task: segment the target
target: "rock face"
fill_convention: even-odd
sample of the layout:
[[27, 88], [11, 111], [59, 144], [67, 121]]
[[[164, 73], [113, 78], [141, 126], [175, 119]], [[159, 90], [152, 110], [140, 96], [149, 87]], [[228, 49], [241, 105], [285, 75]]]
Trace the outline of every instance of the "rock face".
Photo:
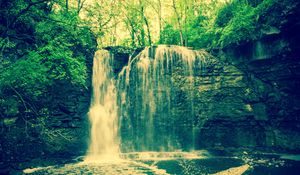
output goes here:
[[[294, 58], [288, 59], [282, 59], [278, 57], [268, 57], [264, 55], [266, 59], [252, 60], [241, 66], [237, 64], [244, 78], [245, 88], [238, 88], [234, 93], [236, 97], [228, 103], [233, 104], [240, 97], [240, 101], [230, 109], [236, 108], [240, 105], [248, 109], [249, 114], [243, 113], [236, 115], [227, 113], [228, 109], [227, 107], [222, 111], [220, 116], [214, 116], [205, 126], [202, 130], [206, 131], [200, 134], [199, 138], [206, 138], [206, 143], [219, 144], [213, 141], [220, 141], [219, 145], [225, 146], [244, 146], [255, 147], [272, 148], [299, 151], [300, 146], [299, 123], [299, 92], [296, 88], [300, 85], [298, 72], [299, 68], [299, 63]], [[222, 115], [231, 116], [230, 118], [222, 117]], [[241, 89], [245, 90], [238, 95]]]
[[[282, 53], [274, 50], [267, 50], [267, 52], [260, 52], [260, 58], [256, 54], [250, 55], [251, 51], [257, 53], [258, 46], [265, 48], [277, 48], [272, 46], [270, 42], [263, 41], [252, 43], [254, 49], [247, 53], [241, 53], [242, 47], [230, 48], [218, 56], [226, 58], [226, 62], [230, 62], [238, 68], [243, 77], [243, 82], [246, 87], [242, 88], [237, 88], [236, 91], [232, 91], [235, 97], [228, 101], [227, 106], [220, 111], [220, 115], [215, 115], [205, 124], [199, 137], [201, 141], [200, 145], [207, 146], [211, 146], [215, 144], [230, 147], [255, 147], [275, 149], [299, 151], [300, 147], [299, 102], [299, 74], [298, 74], [300, 66], [297, 56], [290, 54], [289, 55], [279, 54], [274, 55], [274, 53]], [[239, 114], [234, 112], [240, 106], [244, 106], [247, 110]], [[223, 105], [217, 105], [215, 110], [222, 109]], [[228, 109], [232, 109], [231, 113], [227, 113]], [[235, 104], [232, 108], [228, 104]], [[284, 42], [278, 40], [277, 43]], [[225, 92], [224, 89], [220, 92]], [[218, 104], [218, 101], [213, 104]], [[230, 92], [225, 94], [231, 94]]]
[[[299, 123], [300, 95], [299, 91], [300, 79], [299, 44], [296, 43], [299, 39], [297, 32], [300, 28], [299, 23], [291, 23], [295, 20], [290, 20], [291, 22], [284, 26], [276, 33], [268, 34], [259, 40], [241, 44], [242, 45], [231, 45], [215, 53], [220, 60], [230, 63], [236, 67], [247, 77], [246, 80], [254, 92], [255, 96], [249, 95], [245, 102], [249, 104], [252, 110], [255, 115], [247, 117], [247, 119], [237, 122], [233, 126], [230, 120], [212, 120], [208, 127], [207, 132], [212, 128], [213, 132], [224, 133], [215, 135], [207, 134], [201, 135], [201, 137], [213, 138], [233, 138], [229, 141], [226, 139], [226, 144], [230, 146], [239, 145], [244, 137], [238, 137], [241, 131], [245, 131], [245, 143], [250, 146], [277, 149], [291, 150], [299, 152], [300, 148], [300, 121]], [[294, 15], [299, 21], [299, 15]], [[232, 129], [223, 129], [227, 127]], [[246, 146], [244, 143], [240, 146]]]
[[[299, 79], [297, 73], [299, 69], [299, 63], [291, 56], [287, 56], [282, 60], [274, 53], [283, 53], [276, 50], [271, 50], [264, 52], [269, 45], [263, 41], [252, 43], [252, 49], [247, 46], [248, 52], [241, 54], [242, 48], [229, 48], [224, 52], [218, 54], [219, 57], [208, 57], [209, 61], [203, 68], [194, 71], [193, 83], [191, 84], [189, 75], [185, 74], [180, 64], [172, 68], [171, 79], [171, 87], [172, 91], [169, 101], [171, 102], [169, 108], [163, 105], [151, 116], [153, 121], [143, 119], [150, 116], [142, 116], [143, 107], [138, 104], [143, 103], [139, 88], [136, 83], [141, 73], [132, 66], [131, 71], [137, 71], [129, 82], [131, 89], [129, 100], [126, 105], [119, 104], [120, 108], [128, 107], [127, 114], [121, 113], [121, 134], [123, 151], [144, 150], [164, 150], [185, 149], [183, 150], [210, 148], [214, 149], [233, 148], [244, 148], [270, 150], [299, 151], [300, 147], [299, 121], [298, 92]], [[153, 96], [163, 96], [165, 92], [157, 90]], [[153, 125], [152, 131], [148, 126]], [[194, 105], [191, 110], [191, 101]], [[251, 60], [245, 63], [245, 59]], [[121, 87], [124, 91], [127, 87]], [[168, 100], [164, 100], [167, 105]], [[149, 141], [154, 138], [153, 142]], [[277, 49], [279, 47], [271, 47]], [[148, 132], [152, 132], [149, 136]]]

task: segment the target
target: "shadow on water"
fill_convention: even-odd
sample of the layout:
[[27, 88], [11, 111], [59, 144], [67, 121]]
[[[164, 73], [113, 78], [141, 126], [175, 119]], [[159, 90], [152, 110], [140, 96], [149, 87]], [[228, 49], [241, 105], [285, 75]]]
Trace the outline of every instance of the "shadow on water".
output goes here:
[[300, 155], [284, 154], [262, 154], [258, 155], [254, 155], [249, 163], [252, 165], [252, 168], [247, 171], [244, 175], [297, 175], [299, 174], [300, 166]]
[[234, 158], [209, 158], [205, 159], [191, 159], [189, 160], [187, 159], [169, 160], [157, 162], [156, 165], [159, 169], [165, 169], [167, 173], [172, 174], [176, 174], [180, 175], [181, 174], [189, 175], [198, 174], [211, 174], [228, 169], [232, 167], [236, 167], [241, 166], [245, 163], [240, 159]]
[[284, 166], [268, 166], [258, 165], [246, 172], [244, 175], [298, 175], [299, 173], [300, 167], [300, 163], [299, 161], [295, 161], [287, 160]]

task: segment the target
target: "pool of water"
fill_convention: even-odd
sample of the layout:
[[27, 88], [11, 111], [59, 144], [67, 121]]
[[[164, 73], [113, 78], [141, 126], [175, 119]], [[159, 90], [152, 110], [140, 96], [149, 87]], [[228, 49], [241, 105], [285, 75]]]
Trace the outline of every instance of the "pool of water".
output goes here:
[[298, 171], [300, 170], [300, 156], [266, 154], [262, 155], [252, 155], [244, 154], [240, 156], [219, 156], [211, 155], [206, 152], [182, 153], [174, 152], [162, 153], [148, 152], [146, 153], [135, 153], [121, 154], [122, 159], [108, 160], [101, 160], [97, 162], [86, 162], [82, 161], [80, 162], [53, 166], [32, 168], [24, 170], [23, 173], [36, 175], [43, 174], [54, 174], [61, 175], [68, 174], [99, 175], [160, 175], [206, 175], [210, 174], [219, 175], [286, 175], [298, 175]]

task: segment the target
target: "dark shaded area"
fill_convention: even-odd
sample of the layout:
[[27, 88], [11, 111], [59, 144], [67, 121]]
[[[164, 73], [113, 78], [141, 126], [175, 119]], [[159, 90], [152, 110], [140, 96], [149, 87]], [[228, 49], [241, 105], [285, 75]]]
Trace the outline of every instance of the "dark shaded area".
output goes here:
[[130, 57], [133, 58], [143, 50], [143, 48], [130, 48], [122, 46], [109, 46], [109, 47], [102, 48], [106, 50], [107, 50], [112, 54], [114, 58], [113, 65], [113, 71], [115, 74], [117, 76], [123, 68], [123, 67], [127, 65], [130, 58]]
[[285, 174], [292, 175], [297, 175], [300, 167], [300, 163], [299, 162], [291, 161], [287, 161], [285, 166], [269, 167], [264, 166], [260, 165], [256, 166], [252, 169], [246, 172], [245, 175], [281, 175]]
[[70, 10], [66, 12], [62, 11], [53, 15], [52, 7], [53, 3], [47, 0], [35, 0], [5, 1], [1, 0], [0, 4], [1, 8], [0, 15], [0, 118], [0, 174], [14, 174], [27, 167], [39, 165], [43, 166], [69, 162], [74, 157], [84, 154], [87, 147], [88, 129], [89, 125], [87, 115], [90, 101], [91, 85], [91, 76], [93, 61], [93, 55], [96, 49], [96, 40], [89, 27], [82, 25], [76, 13]]
[[[259, 104], [255, 110], [264, 111], [267, 118], [263, 119], [252, 118], [250, 115], [247, 120], [240, 121], [240, 120], [235, 121], [217, 118], [206, 123], [201, 134], [200, 138], [207, 138], [203, 144], [209, 143], [214, 144], [210, 141], [212, 137], [216, 140], [222, 140], [222, 145], [233, 146], [237, 144], [238, 139], [244, 137], [249, 146], [255, 143], [256, 146], [261, 148], [272, 147], [279, 150], [287, 150], [299, 152], [299, 143], [300, 139], [299, 134], [300, 129], [299, 122], [300, 97], [299, 88], [300, 83], [299, 70], [300, 66], [299, 59], [299, 45], [297, 42], [300, 36], [298, 32], [300, 27], [299, 18], [300, 13], [299, 8], [287, 17], [288, 22], [281, 26], [278, 33], [266, 34], [259, 40], [232, 45], [226, 47], [220, 50], [214, 50], [213, 53], [223, 61], [233, 65], [243, 72], [250, 84], [250, 87], [255, 88], [260, 95], [259, 99], [254, 100], [249, 97], [248, 103], [254, 105]], [[258, 103], [262, 103], [265, 107], [263, 107]], [[264, 86], [265, 90], [260, 89]], [[238, 136], [242, 133], [242, 137]]]
[[175, 174], [205, 174], [211, 174], [216, 173], [220, 171], [228, 169], [232, 167], [237, 167], [243, 165], [243, 161], [240, 159], [228, 158], [224, 158], [221, 157], [217, 158], [210, 158], [200, 159], [192, 160], [194, 159], [188, 160], [183, 159], [181, 160], [175, 160], [159, 161], [156, 165], [159, 169], [164, 169], [168, 172], [166, 173]]

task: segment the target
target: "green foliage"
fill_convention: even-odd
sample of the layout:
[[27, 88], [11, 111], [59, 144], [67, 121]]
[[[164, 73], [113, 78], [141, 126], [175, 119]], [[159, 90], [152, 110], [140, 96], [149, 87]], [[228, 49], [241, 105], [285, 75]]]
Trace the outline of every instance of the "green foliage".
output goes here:
[[[238, 43], [257, 39], [269, 33], [276, 32], [280, 32], [279, 29], [283, 26], [286, 21], [286, 17], [296, 8], [298, 2], [291, 0], [293, 1], [283, 0], [285, 1], [271, 0], [264, 0], [266, 1], [256, 2], [254, 7], [246, 2], [233, 1], [231, 5], [227, 5], [235, 7], [232, 9], [233, 15], [229, 22], [223, 29], [222, 35], [219, 40], [220, 46], [224, 47], [230, 44], [234, 43]], [[224, 8], [228, 8], [226, 5]]]
[[84, 57], [80, 56], [78, 57], [74, 57], [72, 51], [67, 49], [67, 47], [57, 46], [51, 42], [43, 47], [39, 48], [37, 52], [29, 52], [29, 59], [38, 62], [42, 66], [46, 68], [46, 74], [48, 79], [49, 79], [48, 83], [49, 85], [56, 80], [63, 80], [68, 81], [76, 85], [80, 85], [84, 86], [86, 78], [86, 67], [84, 61]]
[[235, 3], [230, 3], [224, 6], [224, 7], [219, 9], [216, 16], [215, 23], [218, 27], [224, 27], [229, 23], [232, 18], [233, 18], [234, 14]]
[[211, 46], [219, 35], [220, 35], [220, 30], [216, 30], [211, 24], [209, 18], [205, 16], [198, 16], [195, 20], [188, 24], [188, 27], [186, 35], [188, 36], [188, 46], [190, 46], [194, 48], [206, 48]]
[[232, 44], [238, 44], [252, 40], [258, 39], [267, 34], [275, 33], [279, 33], [281, 27], [287, 22], [286, 17], [293, 13], [299, 3], [294, 0], [290, 1], [286, 0], [282, 1], [274, 0], [266, 0], [262, 1], [260, 0], [250, 1], [244, 0], [240, 1], [236, 0], [232, 0], [232, 1], [216, 8], [208, 18], [188, 24], [188, 29], [189, 41], [188, 45], [197, 48], [203, 47], [204, 48], [225, 47]]
[[[0, 56], [2, 61], [0, 65], [0, 102], [0, 114], [6, 116], [15, 115], [20, 112], [21, 113], [27, 110], [27, 108], [35, 108], [35, 112], [39, 112], [39, 108], [44, 109], [51, 106], [50, 102], [46, 102], [45, 96], [52, 91], [50, 90], [57, 87], [57, 83], [63, 82], [67, 84], [81, 88], [86, 88], [87, 84], [86, 80], [87, 78], [86, 55], [94, 53], [95, 45], [94, 37], [89, 27], [83, 21], [79, 19], [78, 13], [74, 9], [50, 11], [51, 7], [51, 3], [43, 3], [35, 5], [21, 15], [19, 15], [24, 9], [28, 9], [29, 2], [25, 1], [12, 1], [13, 7], [10, 3], [6, 4], [12, 9], [0, 11], [1, 16], [0, 20], [13, 24], [6, 26], [0, 24], [0, 29], [3, 33], [0, 42]], [[39, 1], [30, 1], [34, 3]], [[9, 100], [14, 99], [15, 101]], [[6, 107], [11, 106], [11, 108]]]
[[223, 47], [233, 43], [238, 43], [242, 41], [247, 41], [251, 39], [255, 39], [258, 37], [259, 33], [260, 32], [256, 32], [257, 28], [256, 24], [257, 24], [254, 11], [254, 8], [247, 4], [238, 3], [240, 4], [236, 5], [234, 9], [232, 18], [223, 29], [222, 34], [219, 40], [219, 45]]
[[176, 28], [175, 30], [174, 27], [172, 25], [168, 24], [167, 24], [162, 31], [161, 36], [160, 35], [161, 40], [158, 42], [161, 44], [178, 45], [180, 43], [179, 32]]
[[40, 85], [47, 84], [49, 83], [46, 77], [47, 75], [47, 69], [37, 61], [32, 59], [26, 60], [22, 59], [17, 61], [1, 73], [2, 75], [0, 80], [1, 82], [1, 88], [11, 87], [21, 89], [29, 94], [33, 96], [37, 96], [42, 93], [43, 90], [38, 88], [34, 88], [34, 87], [38, 87]]
[[80, 21], [75, 11], [68, 11], [68, 13], [62, 12], [57, 13], [50, 15], [51, 20], [41, 22], [37, 24], [36, 29], [36, 35], [42, 43], [43, 47], [41, 47], [34, 53], [32, 55], [39, 59], [48, 70], [48, 77], [52, 80], [66, 80], [75, 85], [86, 86], [86, 69], [84, 53], [90, 51], [91, 53], [94, 46], [93, 37], [89, 28], [84, 26]]
[[9, 116], [14, 116], [18, 114], [19, 112], [18, 107], [18, 103], [19, 103], [17, 99], [15, 97], [11, 97], [11, 98], [6, 99], [4, 103], [4, 101], [2, 102], [3, 104], [0, 103], [0, 105], [4, 107], [4, 114], [8, 115]]

